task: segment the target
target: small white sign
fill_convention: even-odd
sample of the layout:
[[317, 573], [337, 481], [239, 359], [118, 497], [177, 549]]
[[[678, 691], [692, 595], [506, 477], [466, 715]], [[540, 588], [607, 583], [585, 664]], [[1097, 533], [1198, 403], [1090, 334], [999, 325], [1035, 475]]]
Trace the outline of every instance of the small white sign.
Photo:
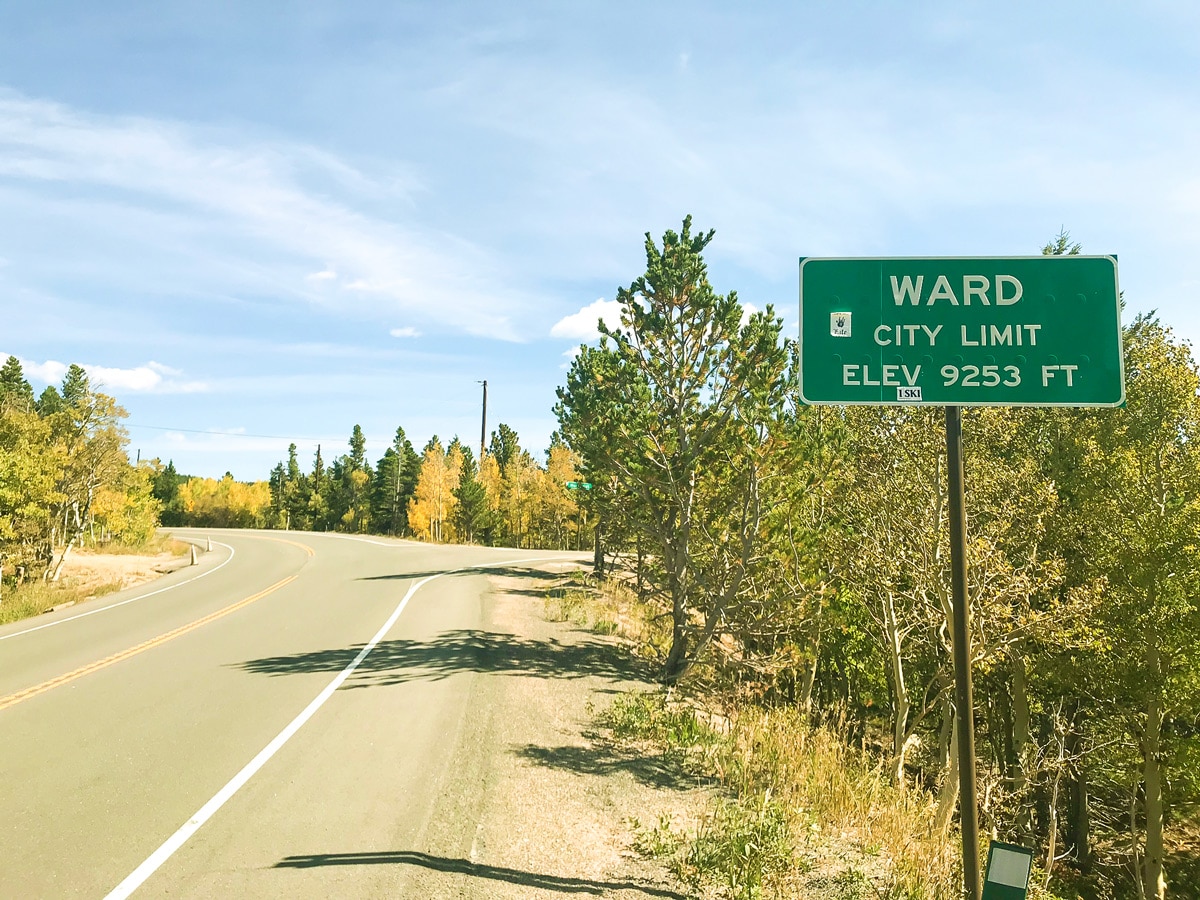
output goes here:
[[922, 401], [922, 388], [918, 386], [903, 386], [897, 388], [897, 402], [918, 402]]
[[1032, 857], [1024, 853], [1020, 853], [994, 846], [992, 850], [987, 878], [987, 883], [997, 884], [1027, 890]]
[[830, 332], [832, 337], [851, 337], [851, 312], [833, 312], [831, 315]]

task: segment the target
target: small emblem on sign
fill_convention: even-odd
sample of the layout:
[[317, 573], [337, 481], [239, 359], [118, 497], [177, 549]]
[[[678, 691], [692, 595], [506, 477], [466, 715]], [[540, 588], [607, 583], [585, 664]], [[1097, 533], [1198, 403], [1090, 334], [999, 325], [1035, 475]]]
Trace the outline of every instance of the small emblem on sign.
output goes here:
[[847, 312], [833, 312], [831, 316], [830, 332], [832, 337], [851, 337], [851, 313]]
[[907, 386], [905, 387], [898, 387], [897, 392], [897, 402], [920, 402], [922, 399], [922, 388], [915, 386]]

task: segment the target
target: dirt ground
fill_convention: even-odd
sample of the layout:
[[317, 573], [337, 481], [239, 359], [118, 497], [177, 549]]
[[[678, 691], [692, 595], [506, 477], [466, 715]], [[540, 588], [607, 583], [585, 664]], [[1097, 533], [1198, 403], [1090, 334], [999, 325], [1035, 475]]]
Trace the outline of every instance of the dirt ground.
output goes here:
[[189, 564], [188, 555], [179, 556], [167, 551], [156, 554], [112, 554], [87, 550], [75, 550], [68, 556], [59, 578], [85, 593], [121, 590], [148, 582]]
[[[447, 796], [443, 809], [421, 850], [440, 863], [414, 875], [407, 894], [439, 900], [532, 900], [577, 894], [621, 900], [684, 900], [691, 895], [659, 863], [635, 852], [633, 820], [651, 827], [665, 817], [681, 827], [693, 826], [708, 800], [706, 789], [680, 779], [658, 758], [612, 745], [596, 725], [597, 715], [625, 690], [650, 690], [649, 673], [616, 638], [597, 634], [574, 623], [546, 621], [544, 592], [563, 580], [557, 572], [537, 572], [531, 577], [492, 577], [488, 628], [497, 646], [534, 662], [526, 670], [480, 680], [478, 705], [471, 715], [473, 735], [467, 735], [461, 746], [469, 749], [458, 764], [473, 774], [460, 796]], [[463, 819], [478, 823], [469, 847], [459, 844]]]

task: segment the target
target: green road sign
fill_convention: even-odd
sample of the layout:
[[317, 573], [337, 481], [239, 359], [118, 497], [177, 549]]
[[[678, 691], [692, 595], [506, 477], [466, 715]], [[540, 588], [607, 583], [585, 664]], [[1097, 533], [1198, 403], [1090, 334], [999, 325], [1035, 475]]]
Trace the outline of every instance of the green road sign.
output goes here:
[[968, 406], [1120, 406], [1125, 399], [1116, 258], [1111, 256], [1039, 256], [1035, 257], [933, 258], [801, 258], [800, 263], [800, 316], [801, 398], [809, 404], [908, 404]]
[[575, 490], [582, 489], [588, 491], [592, 490], [594, 484], [587, 482], [569, 481], [564, 483], [568, 490]]

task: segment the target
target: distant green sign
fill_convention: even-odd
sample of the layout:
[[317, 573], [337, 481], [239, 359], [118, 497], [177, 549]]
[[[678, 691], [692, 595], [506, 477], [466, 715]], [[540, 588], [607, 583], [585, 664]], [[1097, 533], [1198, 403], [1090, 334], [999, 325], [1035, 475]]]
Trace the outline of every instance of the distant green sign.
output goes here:
[[801, 398], [811, 404], [1006, 406], [1120, 406], [1125, 400], [1116, 258], [1111, 256], [1039, 256], [999, 258], [801, 258], [800, 263], [800, 312]]
[[564, 483], [568, 490], [575, 490], [582, 489], [588, 491], [592, 490], [594, 484], [587, 482], [569, 481]]

